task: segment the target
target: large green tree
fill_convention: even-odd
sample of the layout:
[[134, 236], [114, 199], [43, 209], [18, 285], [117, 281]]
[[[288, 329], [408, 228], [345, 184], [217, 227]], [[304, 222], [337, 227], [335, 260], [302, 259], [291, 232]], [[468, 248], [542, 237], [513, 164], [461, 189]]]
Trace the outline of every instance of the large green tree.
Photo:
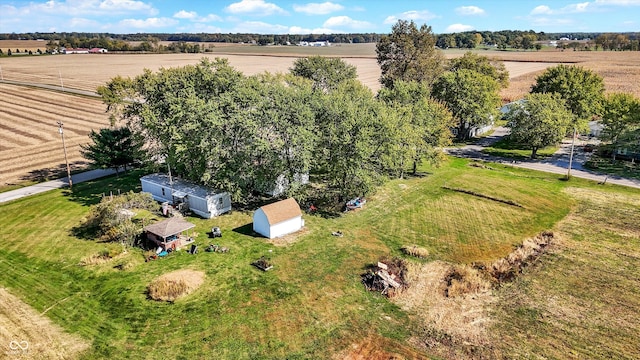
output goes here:
[[556, 93], [550, 93], [546, 94], [530, 94], [521, 102], [512, 104], [505, 117], [511, 130], [510, 138], [514, 141], [532, 149], [531, 158], [536, 158], [538, 149], [547, 146], [557, 144], [563, 139], [572, 123], [572, 114], [565, 106], [565, 101]]
[[[442, 158], [442, 148], [450, 144], [452, 135], [450, 128], [456, 124], [453, 115], [444, 104], [431, 98], [429, 88], [423, 83], [400, 81], [396, 82], [392, 89], [386, 88], [381, 89], [378, 95], [379, 99], [387, 104], [397, 115], [401, 119], [407, 119], [403, 121], [399, 121], [399, 125], [393, 127], [392, 131], [398, 134], [399, 148], [405, 149], [404, 154], [412, 164], [412, 174], [416, 174], [418, 164], [425, 160], [436, 165]], [[397, 165], [400, 178], [402, 176], [407, 164], [405, 158], [397, 156]]]
[[602, 117], [602, 123], [604, 127], [602, 133], [602, 139], [610, 143], [613, 148], [612, 155], [614, 159], [618, 148], [633, 149], [640, 144], [640, 140], [639, 136], [640, 130], [640, 100], [631, 94], [625, 93], [613, 93], [606, 96], [604, 103], [604, 111]]
[[490, 124], [498, 116], [500, 101], [498, 82], [493, 78], [475, 71], [466, 69], [462, 69], [457, 71], [444, 73], [433, 86], [432, 93], [433, 97], [443, 102], [453, 114], [456, 120], [457, 138], [461, 140], [470, 138], [473, 134], [473, 130]]
[[473, 70], [493, 78], [500, 84], [501, 88], [506, 88], [509, 84], [509, 74], [504, 64], [501, 60], [493, 59], [471, 52], [466, 52], [463, 56], [449, 60], [448, 69], [450, 71], [457, 71], [463, 69]]
[[587, 131], [587, 122], [602, 114], [604, 94], [605, 89], [602, 77], [590, 70], [574, 65], [561, 65], [549, 68], [542, 74], [536, 78], [536, 82], [530, 91], [533, 93], [558, 93], [566, 102], [567, 108], [571, 111], [574, 116], [573, 126], [579, 131]]
[[128, 166], [145, 161], [147, 153], [142, 150], [144, 143], [140, 137], [133, 133], [126, 127], [113, 129], [104, 128], [97, 132], [92, 130], [89, 135], [92, 141], [91, 143], [85, 145], [81, 145], [81, 152], [84, 157], [92, 162], [93, 165], [100, 168], [114, 168], [117, 174], [122, 166], [126, 172]]
[[424, 24], [418, 29], [414, 21], [399, 20], [392, 28], [392, 33], [381, 37], [376, 46], [377, 61], [381, 68], [382, 73], [380, 81], [384, 87], [393, 87], [394, 82], [398, 80], [424, 82], [430, 86], [443, 73], [445, 60], [444, 56], [440, 50], [435, 48], [436, 38], [432, 32], [431, 27]]
[[290, 70], [291, 74], [312, 80], [314, 89], [319, 89], [324, 91], [328, 91], [336, 88], [341, 82], [352, 79], [356, 79], [357, 75], [355, 66], [348, 64], [343, 60], [339, 58], [333, 58], [318, 56], [312, 56], [310, 57], [297, 59]]

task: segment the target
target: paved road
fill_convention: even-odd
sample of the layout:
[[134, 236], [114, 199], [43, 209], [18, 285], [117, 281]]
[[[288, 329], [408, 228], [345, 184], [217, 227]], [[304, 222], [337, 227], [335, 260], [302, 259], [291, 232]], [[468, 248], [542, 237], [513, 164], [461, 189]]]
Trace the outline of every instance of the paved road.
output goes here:
[[[6, 202], [55, 189], [68, 186], [68, 181], [67, 177], [41, 183], [35, 185], [29, 186], [6, 192], [0, 193], [0, 203]], [[72, 175], [72, 180], [73, 184], [79, 183], [115, 174], [115, 170], [111, 169], [98, 169]]]
[[[570, 140], [563, 141], [559, 150], [552, 156], [544, 160], [537, 160], [515, 161], [489, 155], [482, 152], [484, 148], [493, 144], [509, 133], [509, 128], [497, 127], [491, 135], [481, 139], [475, 144], [466, 146], [459, 148], [448, 148], [444, 150], [449, 154], [460, 157], [506, 164], [516, 167], [531, 169], [551, 173], [566, 175], [568, 171], [569, 159], [571, 144]], [[601, 182], [626, 186], [640, 189], [640, 180], [634, 179], [628, 179], [615, 176], [598, 173], [587, 169], [583, 167], [584, 162], [587, 160], [590, 154], [582, 151], [582, 146], [575, 146], [571, 172], [571, 176], [575, 177], [588, 179]], [[582, 145], [579, 141], [575, 145]]]

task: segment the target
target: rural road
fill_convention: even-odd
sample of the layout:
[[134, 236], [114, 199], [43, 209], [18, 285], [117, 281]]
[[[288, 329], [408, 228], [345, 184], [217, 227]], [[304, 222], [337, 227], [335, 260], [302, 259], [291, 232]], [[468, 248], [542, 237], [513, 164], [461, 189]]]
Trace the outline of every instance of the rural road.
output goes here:
[[[68, 181], [67, 177], [45, 182], [30, 186], [25, 187], [10, 191], [0, 193], [0, 203], [6, 202], [32, 195], [63, 187], [68, 186]], [[111, 175], [116, 173], [114, 169], [97, 169], [72, 175], [72, 180], [73, 184], [79, 183]]]
[[[458, 148], [446, 148], [445, 152], [453, 156], [468, 158], [478, 160], [500, 163], [516, 167], [524, 168], [557, 174], [566, 175], [568, 170], [571, 142], [570, 140], [564, 140], [559, 149], [554, 155], [544, 160], [536, 160], [514, 161], [503, 158], [488, 155], [482, 152], [485, 147], [489, 146], [498, 141], [503, 137], [509, 134], [509, 129], [504, 127], [496, 127], [491, 135], [480, 139], [476, 144], [466, 146]], [[623, 178], [616, 176], [597, 173], [584, 168], [583, 165], [588, 158], [589, 154], [584, 152], [578, 141], [574, 149], [574, 153], [571, 172], [571, 176], [601, 182], [606, 181], [607, 183], [636, 188], [640, 188], [640, 180]]]

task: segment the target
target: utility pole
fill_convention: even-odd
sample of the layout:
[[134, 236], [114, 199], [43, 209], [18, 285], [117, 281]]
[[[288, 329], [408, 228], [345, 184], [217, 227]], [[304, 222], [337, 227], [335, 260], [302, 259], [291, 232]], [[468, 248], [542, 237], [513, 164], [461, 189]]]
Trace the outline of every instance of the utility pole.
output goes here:
[[59, 132], [61, 135], [63, 147], [66, 166], [67, 170], [68, 178], [68, 182], [70, 190], [72, 190], [72, 180], [71, 176], [69, 163], [68, 161], [66, 147], [64, 137], [63, 127], [63, 123], [59, 121], [57, 123], [59, 127]]
[[574, 129], [572, 141], [571, 146], [569, 163], [567, 175], [567, 180], [569, 180], [571, 176], [572, 161], [574, 152], [574, 148], [575, 140], [577, 132], [576, 128], [574, 126]]

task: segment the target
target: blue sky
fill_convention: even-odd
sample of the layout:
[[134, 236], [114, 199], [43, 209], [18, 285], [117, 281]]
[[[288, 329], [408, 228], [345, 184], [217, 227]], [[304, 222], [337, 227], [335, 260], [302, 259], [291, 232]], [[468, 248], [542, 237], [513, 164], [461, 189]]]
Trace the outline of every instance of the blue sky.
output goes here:
[[53, 32], [172, 33], [181, 32], [291, 34], [330, 33], [389, 33], [392, 25], [399, 19], [414, 20], [417, 24], [429, 24], [436, 34], [476, 30], [529, 30], [549, 32], [623, 32], [640, 31], [640, 0], [588, 0], [583, 2], [559, 0], [463, 0], [402, 1], [374, 0], [365, 1], [321, 0], [216, 0], [210, 1], [188, 0], [180, 1], [158, 0], [68, 0], [28, 1], [0, 0], [0, 33]]

